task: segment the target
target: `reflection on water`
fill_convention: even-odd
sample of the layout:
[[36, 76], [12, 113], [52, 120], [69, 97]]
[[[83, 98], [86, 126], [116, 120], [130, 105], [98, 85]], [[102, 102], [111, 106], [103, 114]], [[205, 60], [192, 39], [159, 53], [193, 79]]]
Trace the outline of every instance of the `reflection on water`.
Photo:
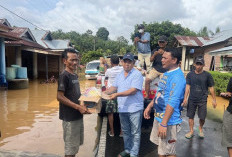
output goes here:
[[[0, 90], [0, 131], [1, 129], [0, 147], [1, 149], [12, 150], [17, 150], [38, 152], [51, 153], [63, 155], [63, 145], [61, 121], [58, 118], [58, 112], [59, 106], [56, 98], [57, 84], [39, 84], [39, 81], [34, 81], [29, 83], [29, 89], [19, 90], [10, 90], [6, 91]], [[97, 118], [97, 114], [90, 115], [84, 116], [85, 134], [85, 138], [84, 145], [79, 149], [85, 151], [92, 147], [93, 149], [96, 147], [95, 140], [97, 136], [97, 132], [95, 128], [99, 126]], [[95, 81], [88, 81], [82, 80], [80, 83], [82, 92], [87, 88], [95, 85]]]

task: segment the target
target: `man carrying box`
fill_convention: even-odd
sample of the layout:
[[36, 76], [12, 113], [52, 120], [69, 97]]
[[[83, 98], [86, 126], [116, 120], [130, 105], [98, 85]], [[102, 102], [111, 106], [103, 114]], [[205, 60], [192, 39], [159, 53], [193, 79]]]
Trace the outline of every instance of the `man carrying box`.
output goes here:
[[60, 74], [58, 84], [57, 99], [59, 102], [59, 118], [63, 121], [62, 126], [63, 124], [63, 137], [65, 145], [65, 157], [75, 157], [79, 149], [79, 146], [84, 143], [83, 142], [83, 128], [84, 130], [83, 123], [83, 114], [88, 113], [89, 113], [88, 109], [84, 106], [80, 105], [78, 100], [81, 94], [79, 82], [77, 74], [75, 72], [77, 68], [79, 60], [78, 58], [77, 51], [74, 49], [65, 49], [65, 50], [62, 54], [63, 61], [65, 65], [66, 66], [64, 71]]

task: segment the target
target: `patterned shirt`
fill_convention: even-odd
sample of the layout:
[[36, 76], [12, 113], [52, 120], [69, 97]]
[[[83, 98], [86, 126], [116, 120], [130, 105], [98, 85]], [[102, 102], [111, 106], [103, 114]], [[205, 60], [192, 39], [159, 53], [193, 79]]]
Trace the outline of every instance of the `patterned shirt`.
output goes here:
[[166, 107], [168, 105], [170, 105], [174, 110], [174, 111], [168, 122], [168, 125], [173, 125], [180, 124], [182, 121], [181, 116], [180, 118], [181, 112], [181, 104], [183, 101], [185, 91], [186, 81], [183, 73], [180, 68], [171, 71], [165, 72], [158, 84], [158, 90], [156, 94], [154, 104], [154, 108], [156, 112], [155, 119], [160, 123], [161, 123], [165, 113]]

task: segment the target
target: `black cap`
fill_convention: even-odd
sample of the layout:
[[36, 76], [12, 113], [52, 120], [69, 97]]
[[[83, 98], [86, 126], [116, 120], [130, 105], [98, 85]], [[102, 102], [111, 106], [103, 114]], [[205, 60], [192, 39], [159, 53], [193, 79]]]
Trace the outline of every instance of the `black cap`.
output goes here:
[[163, 36], [160, 36], [158, 41], [167, 41], [167, 37], [165, 35], [161, 35]]
[[132, 53], [128, 53], [123, 56], [123, 60], [128, 59], [132, 61], [134, 61], [134, 55]]
[[140, 24], [138, 27], [138, 29], [144, 29], [145, 28], [143, 24]]
[[204, 58], [202, 56], [198, 56], [195, 61], [195, 63], [199, 63], [204, 64]]

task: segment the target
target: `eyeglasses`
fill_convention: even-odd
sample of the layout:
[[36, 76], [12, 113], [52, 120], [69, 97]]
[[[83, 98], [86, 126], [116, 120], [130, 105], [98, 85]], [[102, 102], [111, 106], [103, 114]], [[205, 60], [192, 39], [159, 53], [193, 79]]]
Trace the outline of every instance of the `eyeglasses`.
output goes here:
[[165, 41], [157, 41], [160, 43], [165, 43]]

